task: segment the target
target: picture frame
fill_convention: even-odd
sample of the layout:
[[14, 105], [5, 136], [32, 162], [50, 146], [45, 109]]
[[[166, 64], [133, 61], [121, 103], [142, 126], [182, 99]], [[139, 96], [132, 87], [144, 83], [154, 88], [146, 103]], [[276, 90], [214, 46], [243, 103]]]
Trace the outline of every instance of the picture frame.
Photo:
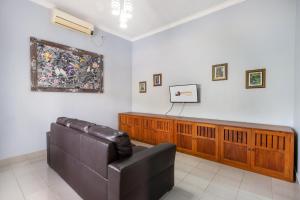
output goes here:
[[213, 65], [212, 67], [212, 81], [217, 81], [228, 80], [228, 63], [224, 63], [222, 64]]
[[267, 88], [266, 87], [266, 69], [257, 69], [253, 70], [247, 70], [246, 73], [246, 89]]
[[161, 73], [159, 74], [153, 74], [153, 85], [154, 87], [161, 86], [162, 86], [162, 74]]
[[143, 82], [139, 82], [139, 92], [142, 93], [146, 93], [147, 91], [147, 85], [146, 81], [141, 81]]
[[97, 93], [103, 93], [104, 89], [103, 84], [103, 77], [104, 73], [103, 64], [103, 55], [56, 43], [31, 37], [30, 38], [31, 80], [31, 91], [58, 92], [66, 92]]

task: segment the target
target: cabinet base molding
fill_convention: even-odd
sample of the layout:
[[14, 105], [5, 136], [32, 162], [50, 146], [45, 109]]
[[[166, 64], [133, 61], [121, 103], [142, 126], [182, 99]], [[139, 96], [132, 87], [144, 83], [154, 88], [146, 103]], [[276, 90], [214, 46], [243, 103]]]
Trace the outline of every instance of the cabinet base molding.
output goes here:
[[272, 125], [249, 123], [227, 121], [196, 118], [171, 116], [142, 113], [127, 112], [129, 113], [119, 113], [119, 130], [127, 132], [132, 139], [153, 145], [161, 143], [174, 143], [177, 147], [177, 151], [221, 163], [246, 170], [270, 176], [292, 182], [295, 182], [294, 163], [295, 131], [289, 127]]

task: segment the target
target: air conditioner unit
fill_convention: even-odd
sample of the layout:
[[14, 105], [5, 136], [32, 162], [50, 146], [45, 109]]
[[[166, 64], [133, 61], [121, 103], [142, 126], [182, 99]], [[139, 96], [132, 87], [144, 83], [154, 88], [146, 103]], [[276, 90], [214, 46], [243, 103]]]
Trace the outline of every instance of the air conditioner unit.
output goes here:
[[57, 9], [53, 9], [53, 15], [52, 22], [59, 25], [66, 27], [73, 30], [79, 31], [86, 34], [91, 35], [93, 35], [94, 30], [94, 26], [91, 24], [87, 22], [77, 18], [69, 14], [64, 12]]

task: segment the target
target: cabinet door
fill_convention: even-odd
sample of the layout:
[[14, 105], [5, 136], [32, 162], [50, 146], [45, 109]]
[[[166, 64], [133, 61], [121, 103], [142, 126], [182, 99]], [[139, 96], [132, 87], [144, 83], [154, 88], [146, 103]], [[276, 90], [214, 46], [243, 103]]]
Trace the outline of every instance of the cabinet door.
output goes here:
[[250, 168], [251, 158], [251, 129], [240, 128], [232, 127], [223, 127], [221, 128], [220, 129], [220, 139], [221, 143], [220, 147], [220, 158], [223, 163], [244, 168]]
[[119, 130], [124, 131], [122, 132], [127, 132], [129, 135], [127, 128], [128, 130], [127, 125], [127, 119], [126, 115], [119, 115]]
[[127, 116], [127, 127], [128, 133], [131, 138], [131, 139], [140, 140], [141, 140], [141, 121], [142, 121], [140, 117], [132, 116]]
[[218, 127], [214, 125], [202, 124], [197, 123], [196, 125], [195, 123], [195, 129], [193, 137], [193, 149], [194, 153], [202, 157], [214, 160], [218, 160], [218, 133]]
[[156, 119], [154, 120], [155, 138], [155, 142], [156, 144], [165, 143], [172, 143], [173, 139], [173, 133], [172, 135], [173, 125], [172, 120]]
[[174, 125], [174, 131], [175, 135], [174, 140], [175, 138], [175, 144], [177, 145], [177, 149], [188, 153], [192, 153], [193, 151], [193, 147], [192, 143], [193, 139], [193, 130], [194, 128], [193, 123], [186, 122], [182, 121], [176, 121]]
[[293, 178], [293, 159], [291, 151], [293, 151], [293, 146], [292, 135], [278, 132], [259, 130], [253, 130], [252, 143], [252, 150], [251, 154], [252, 160], [252, 168], [258, 171], [272, 176], [279, 177], [284, 177], [292, 182]]
[[142, 129], [141, 134], [142, 134], [141, 138], [143, 142], [151, 144], [155, 144], [155, 138], [154, 123], [155, 125], [154, 121], [156, 121], [152, 118], [143, 118], [142, 121]]

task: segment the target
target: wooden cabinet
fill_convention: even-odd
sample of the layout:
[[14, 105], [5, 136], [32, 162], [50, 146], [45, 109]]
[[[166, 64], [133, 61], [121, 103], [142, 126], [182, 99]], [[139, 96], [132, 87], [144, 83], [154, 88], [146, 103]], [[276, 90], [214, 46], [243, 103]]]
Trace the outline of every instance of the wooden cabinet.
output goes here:
[[250, 168], [251, 160], [251, 129], [242, 128], [230, 127], [221, 127], [220, 130], [220, 136], [221, 134], [220, 143], [220, 159], [223, 163], [241, 167], [246, 168]]
[[173, 143], [173, 121], [171, 120], [160, 119], [156, 119], [154, 120], [155, 138], [155, 144], [166, 143]]
[[219, 155], [218, 150], [219, 152], [218, 144], [219, 136], [218, 131], [218, 127], [214, 125], [196, 123], [194, 124], [193, 145], [193, 151], [195, 154], [208, 159], [215, 160], [217, 161], [219, 159]]
[[268, 175], [274, 176], [279, 178], [284, 177], [287, 179], [293, 175], [293, 159], [292, 155], [294, 155], [294, 146], [293, 148], [294, 139], [292, 135], [284, 133], [272, 131], [260, 130], [253, 130], [252, 137], [252, 143], [251, 160], [252, 168], [256, 171], [262, 172]]
[[130, 135], [129, 131], [128, 130], [127, 119], [127, 115], [119, 115], [119, 130], [121, 130], [128, 133]]
[[127, 132], [132, 139], [140, 140], [142, 139], [141, 137], [142, 123], [142, 119], [138, 117], [132, 116], [121, 116], [119, 117], [120, 121], [119, 124], [119, 129], [125, 132]]
[[142, 121], [142, 128], [141, 133], [142, 137], [141, 141], [150, 144], [156, 144], [155, 133], [155, 120], [151, 118], [143, 118]]
[[182, 151], [185, 152], [192, 153], [193, 149], [192, 140], [193, 142], [193, 124], [188, 122], [180, 121], [175, 121], [174, 125], [175, 131], [175, 144], [177, 145], [177, 149]]
[[288, 127], [248, 123], [233, 122], [227, 121], [193, 118], [137, 113], [121, 113], [119, 116], [119, 129], [128, 133], [132, 139], [151, 144], [157, 144], [167, 142], [176, 144], [177, 150], [186, 153], [219, 162], [229, 165], [290, 181], [294, 181], [294, 139], [295, 135], [293, 129]]
[[128, 133], [128, 134], [132, 139], [151, 144], [169, 143], [173, 143], [173, 120], [158, 119], [146, 117], [142, 117], [127, 115], [120, 115], [119, 118], [119, 128], [120, 130]]

